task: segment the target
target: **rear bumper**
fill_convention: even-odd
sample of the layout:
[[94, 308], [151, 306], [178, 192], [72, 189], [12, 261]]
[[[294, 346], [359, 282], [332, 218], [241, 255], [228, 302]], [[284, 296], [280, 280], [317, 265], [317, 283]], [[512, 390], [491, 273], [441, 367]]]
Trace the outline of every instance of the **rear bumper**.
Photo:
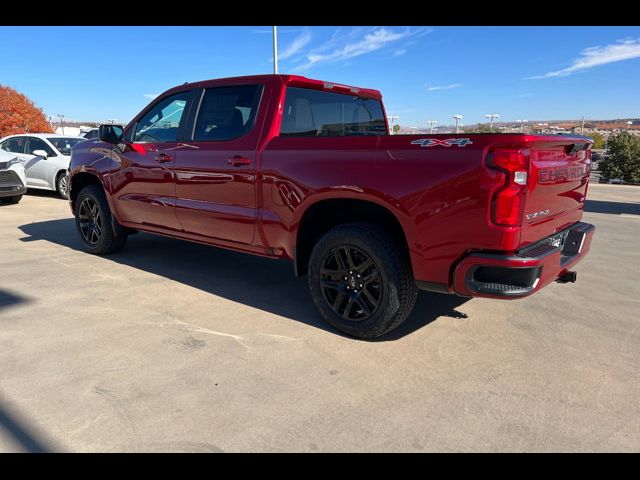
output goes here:
[[525, 297], [537, 291], [566, 273], [588, 253], [595, 228], [592, 224], [579, 222], [564, 230], [528, 246], [511, 255], [487, 253], [473, 253], [463, 258], [454, 270], [453, 287], [456, 294], [463, 296], [513, 299]]

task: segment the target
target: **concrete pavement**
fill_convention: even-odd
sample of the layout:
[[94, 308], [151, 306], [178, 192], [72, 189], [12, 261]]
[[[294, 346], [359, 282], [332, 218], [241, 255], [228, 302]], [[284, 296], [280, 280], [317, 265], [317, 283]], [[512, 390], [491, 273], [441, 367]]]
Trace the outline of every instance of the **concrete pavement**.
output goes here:
[[319, 319], [303, 279], [293, 278], [290, 264], [145, 234], [132, 235], [124, 251], [104, 258], [82, 253], [67, 203], [47, 193], [30, 193], [17, 205], [0, 205], [0, 451], [640, 451], [640, 349], [638, 268], [640, 264], [640, 188], [598, 184], [589, 187], [586, 221], [597, 225], [590, 255], [577, 266], [578, 282], [567, 285], [552, 284], [531, 298], [511, 302], [420, 293], [417, 309], [402, 328], [378, 342], [357, 341], [338, 334]]

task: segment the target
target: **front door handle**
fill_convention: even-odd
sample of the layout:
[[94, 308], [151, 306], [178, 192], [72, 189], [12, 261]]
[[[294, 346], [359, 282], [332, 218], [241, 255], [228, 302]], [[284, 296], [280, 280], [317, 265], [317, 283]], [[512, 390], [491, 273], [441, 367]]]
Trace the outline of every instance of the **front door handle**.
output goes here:
[[159, 163], [164, 163], [171, 162], [172, 160], [172, 156], [164, 153], [161, 153], [155, 157], [155, 160]]
[[251, 160], [248, 158], [238, 155], [234, 155], [234, 156], [228, 159], [227, 162], [229, 164], [235, 166], [247, 165], [251, 164]]

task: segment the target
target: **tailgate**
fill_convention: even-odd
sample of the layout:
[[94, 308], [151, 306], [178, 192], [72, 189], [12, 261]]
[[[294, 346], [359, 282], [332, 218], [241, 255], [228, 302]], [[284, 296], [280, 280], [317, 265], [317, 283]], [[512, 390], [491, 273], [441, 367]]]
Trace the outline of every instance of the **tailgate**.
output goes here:
[[534, 242], [561, 230], [579, 221], [582, 217], [591, 165], [591, 141], [585, 137], [540, 137], [532, 140], [529, 173], [528, 189], [525, 201], [522, 223], [521, 246]]

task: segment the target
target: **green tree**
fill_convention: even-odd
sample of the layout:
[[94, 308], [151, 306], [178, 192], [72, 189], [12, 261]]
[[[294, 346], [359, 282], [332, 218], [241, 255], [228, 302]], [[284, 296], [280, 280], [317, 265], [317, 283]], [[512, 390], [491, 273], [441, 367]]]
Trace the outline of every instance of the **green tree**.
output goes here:
[[593, 149], [604, 149], [606, 144], [606, 140], [604, 136], [598, 132], [594, 132], [591, 136], [594, 142]]
[[396, 134], [400, 131], [400, 126], [399, 124], [395, 124], [394, 126], [393, 124], [393, 133]]
[[609, 157], [598, 164], [603, 174], [606, 178], [620, 178], [627, 182], [640, 182], [640, 137], [634, 136], [627, 132], [622, 132], [609, 138], [608, 145]]

